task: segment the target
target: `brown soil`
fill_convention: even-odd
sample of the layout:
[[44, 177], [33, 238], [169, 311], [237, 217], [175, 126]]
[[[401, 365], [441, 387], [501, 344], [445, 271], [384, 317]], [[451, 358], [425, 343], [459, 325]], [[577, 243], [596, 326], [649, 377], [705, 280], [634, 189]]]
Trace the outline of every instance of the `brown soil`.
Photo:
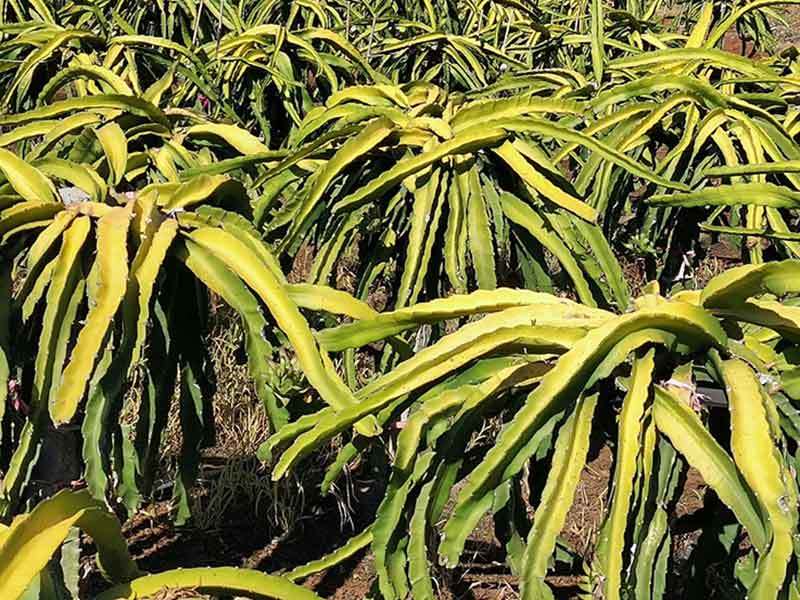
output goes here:
[[800, 7], [796, 6], [784, 5], [776, 7], [776, 11], [784, 20], [786, 24], [778, 24], [775, 28], [775, 34], [778, 41], [778, 51], [793, 46], [800, 46]]
[[303, 283], [308, 281], [312, 268], [314, 256], [314, 249], [312, 245], [304, 243], [299, 248], [293, 262], [292, 267], [287, 277], [288, 283]]
[[596, 457], [584, 467], [573, 504], [567, 516], [567, 521], [562, 535], [572, 548], [586, 560], [590, 559], [600, 527], [604, 518], [608, 499], [609, 482], [613, 465], [613, 455], [611, 449], [607, 446], [602, 446]]

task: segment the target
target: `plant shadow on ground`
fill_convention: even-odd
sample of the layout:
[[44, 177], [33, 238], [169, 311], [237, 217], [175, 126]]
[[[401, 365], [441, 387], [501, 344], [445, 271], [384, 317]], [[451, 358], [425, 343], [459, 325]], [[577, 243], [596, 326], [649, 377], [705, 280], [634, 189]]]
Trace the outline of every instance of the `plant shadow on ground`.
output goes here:
[[[307, 510], [285, 529], [281, 530], [262, 514], [255, 513], [249, 497], [231, 498], [212, 526], [200, 527], [192, 523], [178, 528], [174, 523], [174, 511], [170, 500], [156, 501], [143, 508], [124, 524], [123, 531], [133, 556], [142, 571], [155, 572], [182, 567], [213, 566], [238, 566], [273, 572], [287, 570], [320, 557], [336, 548], [343, 538], [355, 535], [372, 522], [383, 492], [374, 485], [365, 485], [355, 481], [359, 493], [353, 495], [355, 499], [345, 508], [335, 495], [305, 499], [313, 508]], [[324, 597], [356, 598], [364, 595], [337, 595], [337, 591], [345, 592], [357, 576], [364, 552], [334, 568], [308, 578], [306, 585]], [[83, 581], [82, 597], [91, 598], [104, 588], [102, 577], [94, 566], [93, 556], [86, 556], [84, 566], [90, 573]], [[371, 571], [363, 573], [366, 593], [371, 583], [372, 575]]]

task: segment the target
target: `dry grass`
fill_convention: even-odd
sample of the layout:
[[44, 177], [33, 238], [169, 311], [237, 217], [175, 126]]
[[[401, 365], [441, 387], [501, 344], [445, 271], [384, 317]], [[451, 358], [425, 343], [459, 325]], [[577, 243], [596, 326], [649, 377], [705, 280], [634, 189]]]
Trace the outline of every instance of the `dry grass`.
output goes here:
[[292, 267], [287, 276], [288, 283], [302, 283], [307, 281], [310, 274], [315, 252], [313, 245], [307, 243], [303, 243], [298, 250], [294, 258]]
[[[212, 401], [214, 413], [215, 445], [204, 450], [197, 485], [192, 494], [193, 527], [211, 532], [218, 529], [231, 519], [240, 517], [243, 509], [256, 526], [279, 532], [288, 532], [300, 517], [304, 507], [303, 487], [298, 480], [290, 478], [278, 484], [272, 482], [267, 467], [254, 458], [256, 451], [270, 434], [270, 422], [251, 381], [246, 362], [241, 359], [242, 330], [237, 316], [227, 307], [219, 305], [214, 308], [207, 343], [216, 379], [216, 389]], [[177, 400], [173, 398], [173, 405], [162, 441], [162, 478], [166, 483], [174, 479], [177, 459], [183, 442]], [[130, 419], [137, 414], [138, 396], [132, 393], [126, 419]]]
[[628, 284], [631, 292], [631, 297], [635, 298], [641, 295], [643, 288], [648, 282], [646, 272], [645, 259], [642, 257], [637, 257], [632, 259], [628, 259], [620, 255], [619, 260], [623, 273], [624, 277]]
[[215, 446], [207, 451], [209, 455], [218, 455], [232, 458], [252, 456], [270, 434], [270, 424], [267, 414], [257, 396], [245, 363], [237, 358], [242, 341], [242, 330], [237, 318], [227, 309], [218, 309], [215, 316], [215, 325], [209, 336], [208, 347], [217, 381], [214, 399]]
[[[311, 500], [305, 489], [316, 486], [321, 479], [325, 466], [331, 463], [343, 443], [338, 438], [306, 463], [305, 468], [291, 473], [279, 482], [271, 482], [269, 466], [261, 463], [255, 456], [258, 449], [271, 433], [271, 427], [266, 411], [257, 396], [241, 351], [242, 330], [237, 316], [226, 306], [220, 304], [214, 307], [207, 343], [216, 379], [216, 390], [212, 400], [215, 432], [214, 445], [204, 450], [198, 480], [191, 497], [192, 526], [212, 534], [232, 522], [242, 521], [243, 515], [255, 527], [262, 529], [276, 541], [290, 537], [300, 521], [313, 512], [308, 504], [316, 502], [316, 489]], [[180, 452], [182, 441], [179, 412], [172, 409], [162, 444], [163, 480], [174, 480], [176, 459]], [[291, 397], [293, 402], [302, 402], [309, 392], [290, 355], [281, 351], [279, 361], [281, 393]], [[353, 498], [357, 493], [345, 470], [342, 486], [333, 489], [342, 525], [351, 521]]]
[[694, 289], [703, 289], [710, 280], [723, 272], [732, 266], [730, 260], [718, 258], [710, 254], [698, 264], [694, 271], [693, 284]]
[[584, 467], [562, 535], [576, 552], [586, 560], [590, 559], [593, 553], [599, 531], [606, 514], [608, 500], [609, 482], [611, 475], [611, 467], [613, 463], [612, 452], [608, 446], [603, 446], [597, 456]]
[[785, 22], [775, 25], [775, 35], [778, 41], [778, 50], [793, 46], [800, 46], [800, 7], [794, 6], [782, 6], [777, 9]]

